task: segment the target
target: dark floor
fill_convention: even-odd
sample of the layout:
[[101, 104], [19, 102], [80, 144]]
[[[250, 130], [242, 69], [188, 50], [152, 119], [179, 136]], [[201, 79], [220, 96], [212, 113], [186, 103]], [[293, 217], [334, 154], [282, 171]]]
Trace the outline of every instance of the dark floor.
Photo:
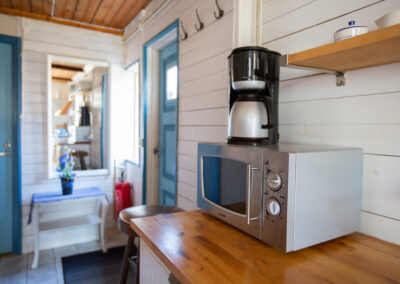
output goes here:
[[[65, 256], [69, 256], [92, 251], [100, 250], [100, 244], [97, 240], [92, 242], [84, 243], [62, 247], [40, 251], [39, 258], [39, 266], [35, 269], [31, 269], [33, 254], [31, 253], [0, 258], [0, 283], [24, 284], [31, 283], [56, 284], [54, 283], [62, 284], [64, 283], [61, 258]], [[114, 236], [109, 236], [107, 243], [108, 248], [125, 245], [126, 240], [125, 236], [119, 234]]]

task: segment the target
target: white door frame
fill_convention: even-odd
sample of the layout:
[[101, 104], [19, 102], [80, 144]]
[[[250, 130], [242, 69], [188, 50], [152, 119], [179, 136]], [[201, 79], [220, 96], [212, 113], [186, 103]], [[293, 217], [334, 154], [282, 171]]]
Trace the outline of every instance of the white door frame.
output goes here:
[[145, 110], [145, 132], [144, 147], [145, 153], [143, 177], [143, 204], [158, 204], [159, 160], [158, 155], [154, 154], [154, 149], [159, 145], [159, 70], [159, 53], [161, 49], [177, 39], [178, 35], [178, 28], [174, 23], [144, 45], [144, 79], [145, 94], [144, 98]]

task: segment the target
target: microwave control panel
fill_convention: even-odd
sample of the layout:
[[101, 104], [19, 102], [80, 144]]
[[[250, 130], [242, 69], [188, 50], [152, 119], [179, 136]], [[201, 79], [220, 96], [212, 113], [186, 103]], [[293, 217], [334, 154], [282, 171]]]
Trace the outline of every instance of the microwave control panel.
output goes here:
[[281, 153], [278, 157], [274, 156], [270, 157], [266, 160], [264, 160], [263, 171], [263, 217], [261, 231], [261, 239], [272, 246], [284, 251], [286, 250], [286, 235], [287, 213], [287, 207], [288, 169], [288, 156]]

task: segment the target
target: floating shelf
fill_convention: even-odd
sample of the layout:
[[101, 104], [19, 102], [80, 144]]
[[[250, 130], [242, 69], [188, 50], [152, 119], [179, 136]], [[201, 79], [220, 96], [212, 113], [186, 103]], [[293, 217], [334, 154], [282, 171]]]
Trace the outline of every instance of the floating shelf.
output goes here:
[[373, 31], [359, 36], [328, 44], [300, 52], [283, 56], [281, 62], [281, 66], [310, 68], [342, 73], [347, 71], [387, 64], [396, 62], [400, 62], [400, 24], [399, 24]]

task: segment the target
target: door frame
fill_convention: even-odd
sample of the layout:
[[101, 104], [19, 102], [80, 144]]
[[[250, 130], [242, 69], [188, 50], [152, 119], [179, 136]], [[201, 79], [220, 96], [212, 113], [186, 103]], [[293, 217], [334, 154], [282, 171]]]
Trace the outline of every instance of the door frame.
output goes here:
[[177, 111], [178, 115], [177, 122], [177, 141], [178, 137], [179, 105], [179, 19], [176, 19], [173, 23], [167, 26], [167, 27], [152, 38], [143, 45], [143, 123], [144, 127], [143, 136], [143, 170], [142, 179], [143, 183], [142, 190], [142, 204], [147, 204], [147, 167], [148, 161], [147, 152], [148, 136], [147, 138], [148, 124], [147, 120], [148, 112], [148, 90], [147, 85], [149, 80], [148, 75], [148, 64], [147, 60], [148, 52], [148, 48], [155, 44], [163, 38], [169, 33], [175, 29], [177, 31], [175, 40], [177, 44], [177, 49], [178, 57], [177, 61], [178, 69], [178, 80]]
[[21, 207], [22, 209], [21, 200], [21, 115], [22, 117], [21, 108], [21, 38], [7, 35], [0, 35], [0, 42], [12, 45], [12, 63], [15, 68], [13, 69], [12, 84], [13, 86], [12, 91], [14, 99], [14, 115], [12, 123], [14, 144], [12, 154], [14, 165], [18, 165], [14, 169], [13, 177], [15, 178], [16, 184], [16, 189], [13, 190], [13, 214], [12, 218], [13, 228], [13, 245], [12, 252], [16, 254], [21, 254], [22, 248], [22, 220]]

